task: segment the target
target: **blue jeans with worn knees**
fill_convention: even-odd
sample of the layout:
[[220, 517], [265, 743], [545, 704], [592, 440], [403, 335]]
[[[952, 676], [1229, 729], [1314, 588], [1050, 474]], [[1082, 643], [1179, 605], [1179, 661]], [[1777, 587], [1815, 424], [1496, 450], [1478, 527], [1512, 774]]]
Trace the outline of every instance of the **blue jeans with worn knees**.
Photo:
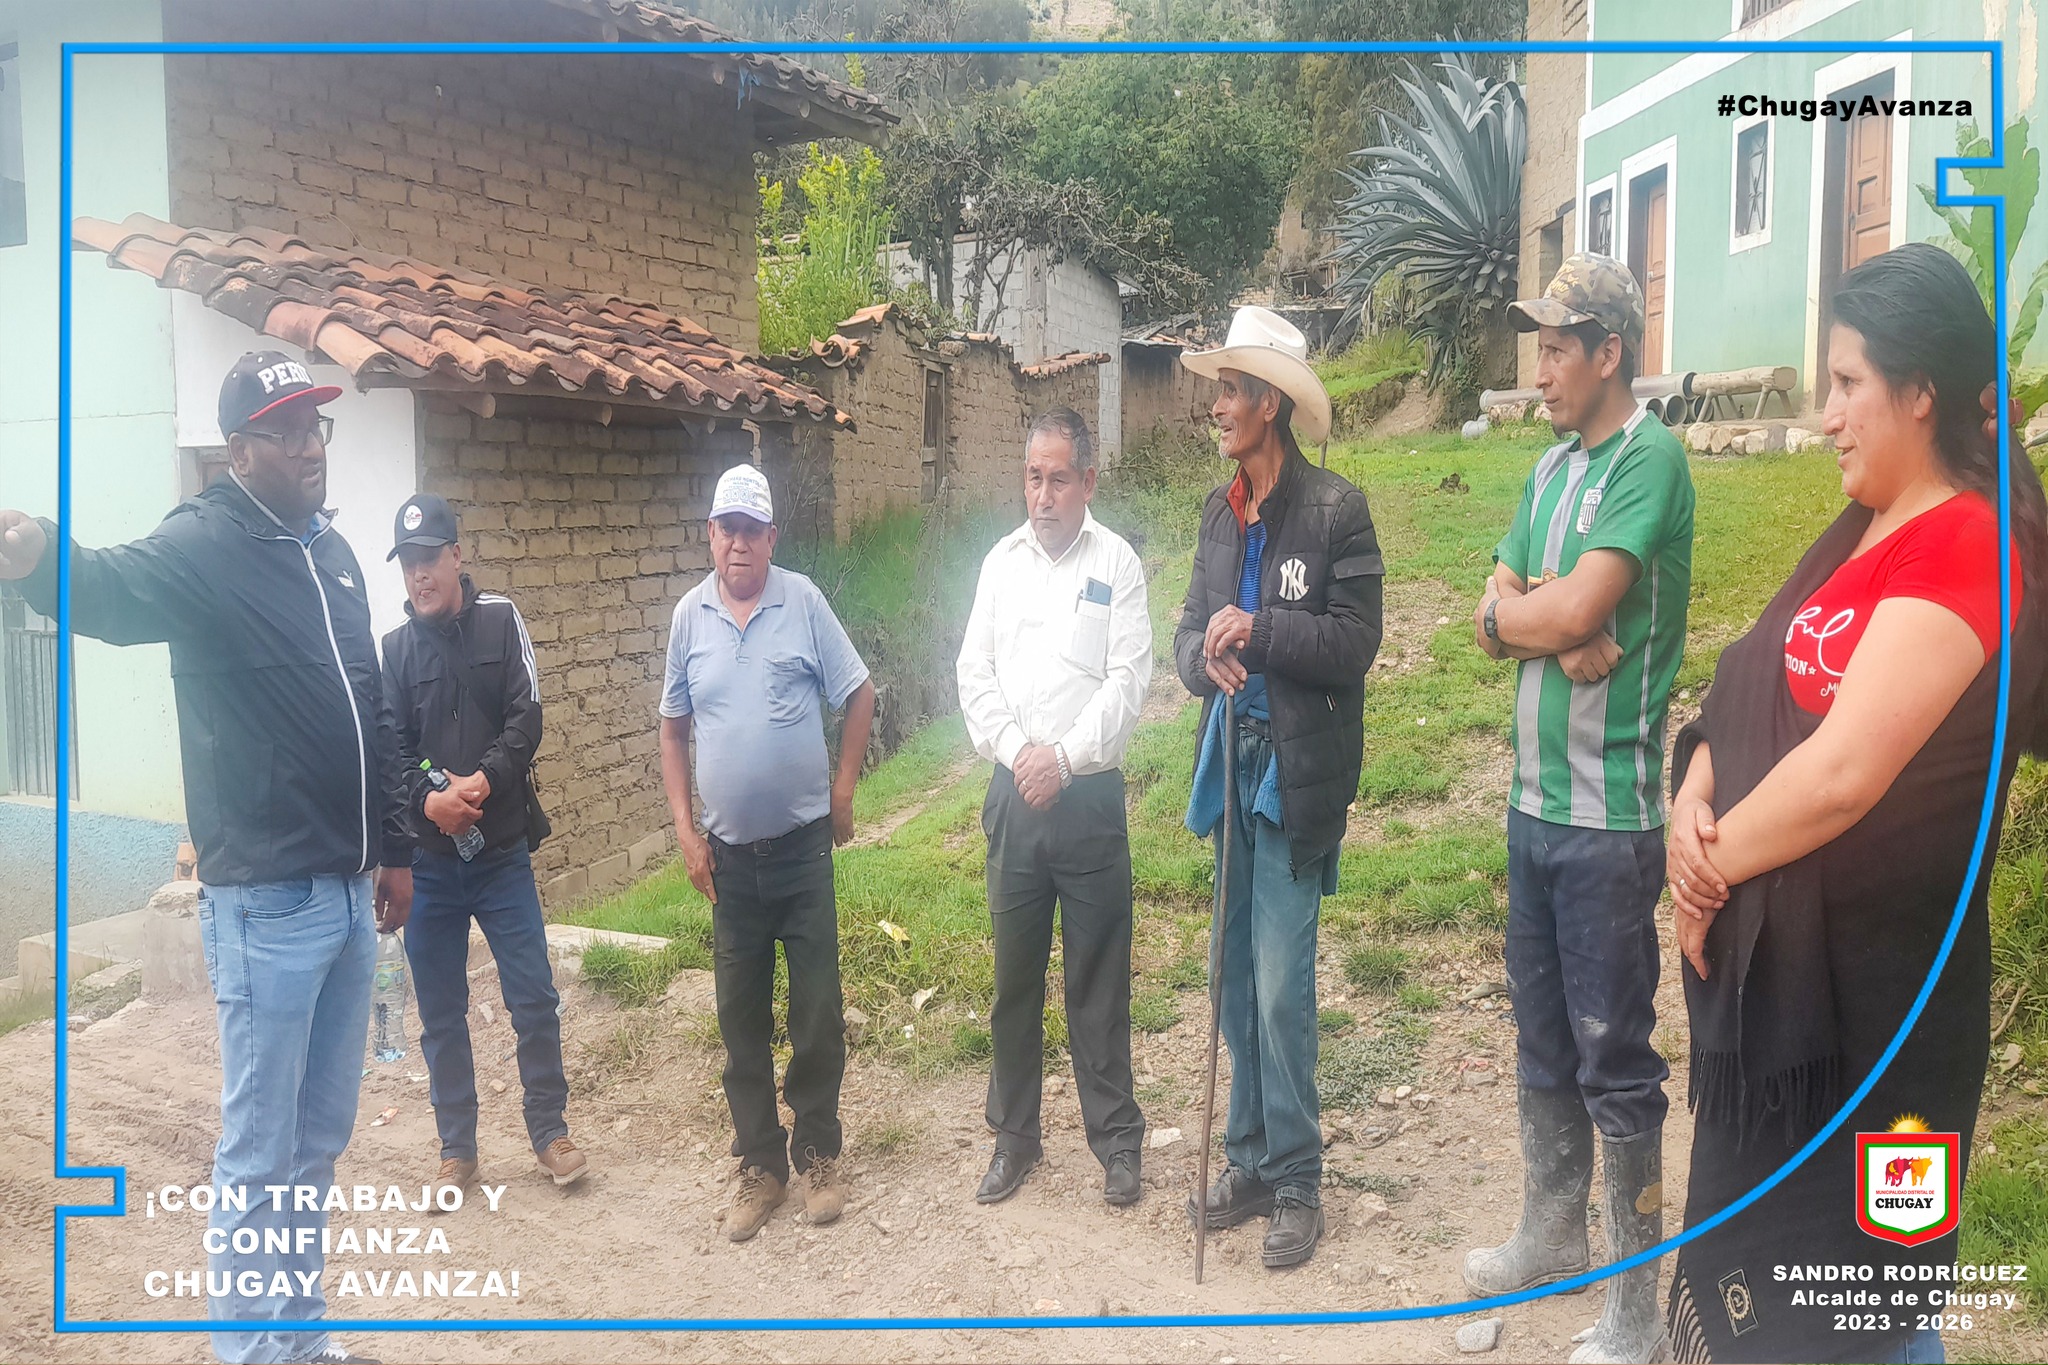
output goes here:
[[559, 1001], [548, 957], [544, 919], [526, 842], [487, 851], [466, 863], [456, 856], [422, 849], [414, 866], [414, 903], [404, 936], [420, 1014], [421, 1038], [443, 1158], [476, 1159], [478, 1098], [467, 1012], [469, 1004], [468, 961], [471, 919], [477, 921], [491, 949], [504, 1003], [515, 1032], [527, 1132], [536, 1153], [569, 1132], [564, 1115], [569, 1092], [562, 1059]]
[[[320, 1237], [328, 1219], [320, 1209], [355, 1120], [365, 1051], [376, 946], [372, 877], [354, 874], [235, 886], [202, 886], [199, 903], [202, 944], [217, 1004], [223, 1078], [221, 1135], [214, 1157], [213, 1182], [220, 1192], [246, 1192], [246, 1210], [224, 1193], [208, 1221], [222, 1248], [208, 1256], [209, 1279], [227, 1276], [228, 1295], [209, 1299], [209, 1316], [216, 1322], [313, 1320], [324, 1316]], [[329, 1344], [326, 1331], [228, 1330], [218, 1324], [211, 1335], [215, 1354], [226, 1363], [308, 1360]], [[302, 1210], [293, 1195], [301, 1188], [315, 1192]], [[276, 1201], [265, 1186], [291, 1187]], [[290, 1249], [274, 1249], [281, 1235]]]
[[1278, 1193], [1311, 1207], [1320, 1203], [1322, 1151], [1316, 1071], [1319, 1044], [1315, 968], [1323, 857], [1293, 869], [1286, 832], [1261, 816], [1246, 821], [1271, 746], [1247, 733], [1238, 737], [1237, 823], [1225, 900], [1220, 1026], [1233, 1063], [1224, 1149], [1229, 1163], [1274, 1187]]
[[1518, 1035], [1518, 1078], [1525, 1087], [1550, 1090], [1577, 1088], [1600, 1132], [1616, 1139], [1646, 1132], [1663, 1123], [1669, 1104], [1662, 1085], [1670, 1070], [1650, 1042], [1656, 1019], [1654, 998], [1660, 967], [1654, 908], [1663, 885], [1665, 860], [1662, 830], [1616, 831], [1559, 825], [1510, 809], [1508, 816], [1509, 919], [1506, 934], [1506, 966]]

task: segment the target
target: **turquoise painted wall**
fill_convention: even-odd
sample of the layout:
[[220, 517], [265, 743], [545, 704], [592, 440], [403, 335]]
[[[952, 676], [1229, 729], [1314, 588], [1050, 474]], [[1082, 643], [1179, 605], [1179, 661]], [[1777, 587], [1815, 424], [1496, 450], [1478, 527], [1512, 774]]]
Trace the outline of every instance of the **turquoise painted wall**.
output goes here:
[[[1677, 143], [1671, 368], [1702, 370], [1791, 363], [1809, 385], [1809, 297], [1815, 125], [1781, 116], [1775, 129], [1770, 241], [1742, 252], [1730, 252], [1735, 123], [1715, 112], [1722, 93], [1812, 98], [1816, 71], [1843, 61], [1843, 54], [1745, 54], [1585, 139], [1583, 185], [1618, 172], [1624, 160], [1671, 138]], [[1858, 0], [1788, 35], [1800, 39], [1879, 42], [1909, 30], [1916, 40], [2005, 40], [2006, 122], [2023, 112], [2039, 123], [2042, 38], [2035, 0], [1989, 8], [1975, 4], [1930, 5], [1904, 0]], [[1651, 0], [1595, 0], [1595, 39], [1725, 37], [1733, 14], [1725, 0], [1687, 8]], [[1894, 154], [1905, 158], [1907, 188], [1893, 212], [1904, 212], [1906, 238], [1920, 241], [1940, 235], [1946, 227], [1922, 201], [1917, 186], [1933, 183], [1935, 157], [1955, 154], [1955, 119], [1913, 118]], [[1991, 124], [1988, 61], [1970, 54], [1913, 54], [1909, 60], [1911, 97], [1969, 99], [1979, 127]], [[1629, 98], [1640, 82], [1670, 86], [1722, 57], [1686, 59], [1670, 55], [1602, 54], [1592, 60], [1593, 124], [1609, 101]], [[2023, 281], [2048, 255], [2048, 226], [2036, 226], [2020, 244], [2013, 274]], [[1827, 0], [1792, 0], [1779, 23], [1837, 8]], [[2048, 363], [2048, 336], [2029, 347], [2029, 363]], [[1623, 248], [1625, 223], [1616, 218], [1617, 249]]]
[[[0, 40], [18, 42], [29, 242], [0, 251], [0, 298], [5, 300], [7, 326], [0, 329], [0, 504], [54, 516], [56, 495], [57, 276], [60, 251], [69, 247], [58, 225], [59, 42], [161, 38], [158, 0], [97, 0], [91, 5], [52, 6], [27, 0], [0, 0]], [[174, 430], [169, 297], [140, 275], [107, 269], [101, 256], [76, 255], [72, 351], [74, 386], [73, 483], [74, 533], [83, 544], [105, 544], [145, 535], [180, 497]], [[167, 650], [159, 645], [118, 650], [81, 639], [75, 653], [80, 803], [89, 809], [177, 826], [184, 818]], [[168, 217], [168, 177], [161, 58], [99, 56], [76, 59], [74, 82], [75, 208], [78, 213], [117, 218], [135, 210]]]

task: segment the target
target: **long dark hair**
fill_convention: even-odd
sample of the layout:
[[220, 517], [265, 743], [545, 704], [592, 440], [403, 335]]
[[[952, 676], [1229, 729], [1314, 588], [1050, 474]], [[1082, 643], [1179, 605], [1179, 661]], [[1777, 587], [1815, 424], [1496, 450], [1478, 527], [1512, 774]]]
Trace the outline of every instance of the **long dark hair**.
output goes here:
[[[1860, 333], [1866, 355], [1893, 390], [1923, 384], [1933, 394], [1936, 452], [1952, 484], [1978, 493], [1997, 505], [2000, 454], [1984, 435], [1981, 391], [1996, 382], [2000, 361], [1996, 331], [1975, 284], [1959, 262], [1944, 250], [1927, 243], [1910, 243], [1878, 256], [1845, 274], [1833, 299], [1834, 320]], [[2042, 605], [2033, 591], [2048, 564], [2048, 504], [2040, 478], [2016, 433], [2005, 458], [2010, 471], [2013, 536], [2020, 555], [2029, 617]]]
[[[1908, 243], [1861, 264], [1843, 276], [1833, 299], [1834, 320], [1860, 333], [1866, 355], [1893, 390], [1924, 384], [1933, 395], [1936, 453], [1952, 484], [1980, 494], [1996, 507], [2001, 454], [1985, 434], [1981, 391], [1995, 383], [2002, 362], [1996, 330], [1974, 282], [1954, 256], [1929, 243]], [[2035, 637], [2048, 625], [2043, 579], [2048, 576], [2048, 496], [2016, 430], [2003, 458], [2010, 471], [2012, 534], [2020, 565], [2023, 602], [2018, 624]], [[2048, 738], [2048, 720], [2036, 702], [2033, 734], [2021, 723], [2019, 738], [2038, 754]], [[2016, 712], [2025, 704], [2016, 696]]]

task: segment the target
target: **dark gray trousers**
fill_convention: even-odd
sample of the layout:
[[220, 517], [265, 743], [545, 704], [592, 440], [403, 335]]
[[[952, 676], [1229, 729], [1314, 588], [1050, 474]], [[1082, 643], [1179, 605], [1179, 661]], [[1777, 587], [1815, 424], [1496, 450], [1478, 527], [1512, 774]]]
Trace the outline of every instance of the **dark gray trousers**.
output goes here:
[[1034, 811], [1017, 792], [1011, 770], [997, 766], [985, 802], [982, 824], [989, 843], [986, 870], [995, 959], [995, 1001], [991, 1019], [994, 1053], [986, 1115], [1000, 1149], [1035, 1158], [1040, 1155], [1045, 989], [1056, 903], [1061, 927], [1066, 1017], [1077, 1092], [1091, 1150], [1104, 1165], [1117, 1152], [1136, 1152], [1142, 1144], [1145, 1123], [1135, 1099], [1130, 1050], [1132, 876], [1121, 773], [1114, 771], [1075, 778], [1050, 811]]

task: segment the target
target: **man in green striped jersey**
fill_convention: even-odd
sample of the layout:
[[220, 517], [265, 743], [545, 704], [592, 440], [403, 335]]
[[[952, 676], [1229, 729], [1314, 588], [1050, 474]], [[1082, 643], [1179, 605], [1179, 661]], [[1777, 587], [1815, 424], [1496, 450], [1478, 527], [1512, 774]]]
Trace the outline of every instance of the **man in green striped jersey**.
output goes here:
[[[1526, 1170], [1522, 1220], [1506, 1244], [1469, 1254], [1464, 1278], [1479, 1293], [1505, 1293], [1574, 1275], [1588, 1268], [1587, 1207], [1595, 1125], [1601, 1131], [1609, 1255], [1617, 1260], [1661, 1241], [1661, 1138], [1668, 1068], [1650, 1043], [1660, 959], [1654, 913], [1664, 873], [1661, 784], [1668, 694], [1682, 655], [1690, 580], [1694, 493], [1680, 443], [1636, 403], [1631, 390], [1644, 335], [1644, 296], [1627, 268], [1611, 258], [1580, 254], [1566, 261], [1543, 296], [1510, 306], [1516, 329], [1538, 332], [1538, 383], [1561, 441], [1537, 460], [1474, 619], [1477, 643], [1489, 656], [1519, 660], [1512, 728], [1515, 760], [1508, 813], [1509, 897], [1506, 966], [1518, 1030], [1518, 1102]], [[1609, 1280], [1605, 1312], [1570, 1359], [1576, 1362], [1653, 1360], [1662, 1333], [1654, 1262]]]

